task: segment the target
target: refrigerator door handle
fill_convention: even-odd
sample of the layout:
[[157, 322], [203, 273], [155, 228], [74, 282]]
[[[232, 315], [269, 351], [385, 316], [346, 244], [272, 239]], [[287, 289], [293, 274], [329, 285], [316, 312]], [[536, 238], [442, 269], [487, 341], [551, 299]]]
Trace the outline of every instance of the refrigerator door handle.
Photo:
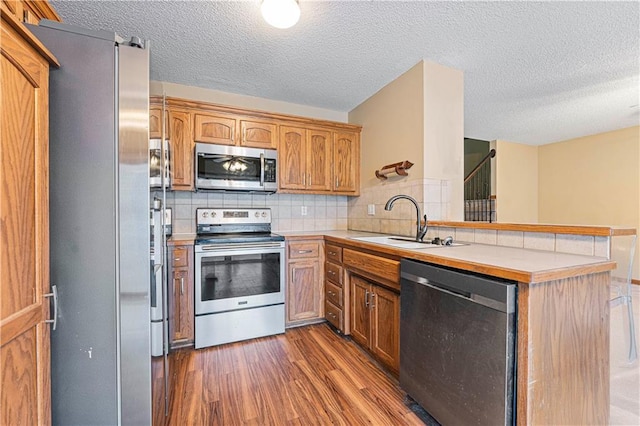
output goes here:
[[53, 298], [53, 304], [54, 308], [53, 315], [53, 319], [49, 319], [45, 320], [45, 323], [49, 323], [53, 324], [52, 329], [54, 331], [56, 330], [57, 324], [57, 320], [58, 314], [57, 316], [58, 304], [58, 297], [57, 286], [52, 284], [51, 288], [52, 292], [50, 293], [44, 294], [43, 296], [47, 298]]

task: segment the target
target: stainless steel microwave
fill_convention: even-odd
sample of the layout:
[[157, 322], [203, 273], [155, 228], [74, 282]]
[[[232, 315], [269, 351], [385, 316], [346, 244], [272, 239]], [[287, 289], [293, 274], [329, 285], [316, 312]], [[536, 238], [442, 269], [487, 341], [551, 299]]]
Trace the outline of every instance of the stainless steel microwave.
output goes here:
[[195, 185], [197, 190], [251, 191], [256, 192], [277, 192], [277, 151], [270, 149], [259, 149], [200, 143], [196, 143], [195, 152]]

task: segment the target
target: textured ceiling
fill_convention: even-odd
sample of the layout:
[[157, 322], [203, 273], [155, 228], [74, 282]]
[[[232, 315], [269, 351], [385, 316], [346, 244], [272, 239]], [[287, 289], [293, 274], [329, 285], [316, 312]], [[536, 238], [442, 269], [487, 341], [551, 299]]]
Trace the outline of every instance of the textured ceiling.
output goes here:
[[465, 71], [465, 136], [484, 140], [502, 139], [531, 144], [542, 144], [631, 126], [639, 124], [640, 2], [493, 2], [301, 1], [301, 19], [297, 25], [285, 31], [269, 27], [259, 16], [259, 1], [51, 1], [65, 22], [95, 29], [110, 29], [125, 37], [135, 35], [151, 40], [151, 79], [207, 88], [348, 112], [421, 60], [431, 61]]

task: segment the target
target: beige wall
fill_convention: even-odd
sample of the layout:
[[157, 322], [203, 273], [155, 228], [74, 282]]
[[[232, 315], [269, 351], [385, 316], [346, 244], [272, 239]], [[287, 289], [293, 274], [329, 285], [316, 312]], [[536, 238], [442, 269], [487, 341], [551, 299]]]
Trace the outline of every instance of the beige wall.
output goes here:
[[507, 223], [539, 223], [538, 202], [539, 185], [538, 180], [539, 173], [538, 168], [538, 147], [520, 144], [497, 139], [495, 143], [496, 155], [494, 162], [496, 171], [495, 176], [495, 192], [497, 199], [497, 221]]
[[409, 172], [409, 177], [403, 180], [418, 180], [423, 178], [422, 154], [424, 149], [423, 122], [423, 73], [424, 63], [420, 62], [362, 103], [348, 114], [348, 122], [363, 126], [361, 137], [362, 142], [361, 151], [361, 188], [380, 186], [380, 181], [375, 176], [375, 171], [385, 165], [401, 161], [408, 160], [416, 164]]
[[463, 72], [458, 70], [430, 62], [424, 62], [424, 147], [423, 151], [424, 169], [424, 177], [429, 179], [446, 181], [449, 187], [447, 193], [448, 200], [443, 200], [443, 208], [449, 211], [443, 211], [441, 216], [450, 220], [464, 220], [464, 195], [463, 191], [464, 171], [464, 85]]
[[238, 107], [299, 116], [341, 122], [347, 122], [348, 117], [347, 112], [343, 112], [308, 106], [263, 98], [248, 96], [225, 92], [165, 82], [150, 81], [150, 93], [153, 95], [162, 95], [163, 93], [167, 96]]
[[[629, 226], [640, 230], [640, 126], [539, 146], [539, 221], [547, 223], [572, 224], [613, 225]], [[635, 271], [634, 276], [637, 280], [640, 276], [640, 247], [636, 250]]]

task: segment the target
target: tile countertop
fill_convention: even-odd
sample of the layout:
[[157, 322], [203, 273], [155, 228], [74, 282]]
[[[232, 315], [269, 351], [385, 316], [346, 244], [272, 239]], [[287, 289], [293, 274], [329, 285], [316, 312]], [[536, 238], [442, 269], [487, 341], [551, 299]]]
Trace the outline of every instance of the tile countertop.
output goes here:
[[355, 237], [370, 236], [383, 236], [379, 234], [353, 231], [310, 231], [308, 232], [287, 232], [281, 233], [287, 240], [316, 238], [323, 238], [327, 241], [374, 251], [395, 257], [412, 259], [526, 283], [537, 283], [593, 273], [609, 271], [615, 268], [615, 262], [600, 257], [577, 255], [545, 251], [479, 244], [474, 244], [452, 247], [437, 247], [417, 250], [405, 249], [351, 239]]

